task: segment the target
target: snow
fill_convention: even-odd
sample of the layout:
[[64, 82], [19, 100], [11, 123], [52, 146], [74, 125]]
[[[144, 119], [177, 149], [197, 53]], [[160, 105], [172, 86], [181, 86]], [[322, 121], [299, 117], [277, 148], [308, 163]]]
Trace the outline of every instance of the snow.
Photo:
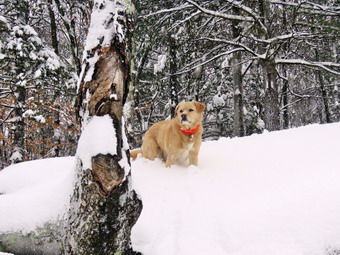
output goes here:
[[[204, 142], [199, 156], [199, 167], [176, 166], [167, 169], [161, 160], [150, 161], [140, 157], [132, 163], [132, 185], [143, 201], [143, 211], [132, 231], [133, 248], [147, 255], [210, 255], [327, 255], [336, 249], [340, 249], [340, 145], [340, 123], [322, 125], [314, 125], [283, 131], [273, 132], [241, 138], [224, 138], [217, 141]], [[55, 219], [65, 211], [71, 193], [75, 158], [60, 158], [34, 161], [11, 166], [0, 172], [0, 202], [0, 232], [19, 229], [29, 231], [51, 219]], [[84, 131], [91, 133], [90, 123]], [[107, 125], [109, 121], [101, 118], [102, 124]], [[92, 149], [89, 142], [85, 148]]]
[[82, 160], [84, 169], [92, 169], [91, 157], [100, 154], [107, 155], [105, 154], [117, 155], [116, 147], [117, 141], [115, 130], [113, 126], [113, 122], [109, 114], [101, 117], [95, 116], [91, 119], [82, 132], [81, 136], [79, 140], [76, 155]]
[[58, 56], [57, 56], [53, 50], [48, 49], [44, 49], [39, 52], [39, 56], [45, 59], [46, 61], [46, 63], [45, 64], [48, 69], [52, 70], [56, 70], [60, 68], [61, 66], [60, 60]]
[[11, 162], [20, 161], [22, 160], [22, 155], [20, 151], [18, 150], [17, 150], [11, 155], [10, 160]]
[[25, 231], [23, 232], [33, 231], [36, 227], [41, 225], [50, 220], [56, 220], [65, 210], [68, 205], [72, 188], [73, 179], [74, 173], [75, 161], [74, 157], [68, 157], [64, 158], [57, 158], [32, 161], [13, 165], [4, 169], [0, 173], [0, 232], [15, 231]]
[[163, 163], [159, 161], [152, 162], [142, 158], [132, 163], [132, 172], [133, 186], [141, 197], [144, 207], [140, 218], [133, 230], [132, 237], [134, 248], [146, 255], [189, 255], [218, 254], [246, 255], [301, 254], [317, 255], [325, 254], [325, 249], [332, 247], [340, 248], [340, 199], [338, 195], [340, 191], [339, 124], [329, 125], [315, 125], [302, 128], [242, 138], [228, 139], [203, 143], [199, 166], [186, 168], [177, 166], [170, 169], [165, 168]]
[[113, 0], [94, 0], [94, 7], [91, 16], [91, 22], [84, 52], [90, 51], [100, 45], [103, 47], [107, 47], [111, 45], [111, 40], [115, 34], [121, 43], [125, 38], [125, 33], [123, 28], [118, 19], [120, 18], [119, 16], [120, 12], [124, 12], [127, 8], [123, 5], [125, 1]]
[[160, 72], [164, 69], [166, 64], [167, 56], [166, 54], [162, 55], [159, 55], [157, 61], [157, 62], [154, 66], [154, 74], [156, 74]]
[[223, 95], [217, 94], [213, 97], [213, 102], [214, 106], [219, 107], [223, 107], [225, 104], [225, 102], [223, 98]]
[[2, 22], [6, 24], [8, 23], [6, 18], [4, 16], [0, 15], [0, 22]]

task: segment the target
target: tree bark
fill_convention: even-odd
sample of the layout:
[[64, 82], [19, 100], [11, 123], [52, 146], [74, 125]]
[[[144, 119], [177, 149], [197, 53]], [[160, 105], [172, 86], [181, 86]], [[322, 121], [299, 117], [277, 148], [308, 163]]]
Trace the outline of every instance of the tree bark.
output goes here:
[[25, 122], [23, 116], [24, 110], [25, 112], [26, 98], [26, 90], [25, 86], [18, 85], [16, 86], [15, 95], [16, 99], [15, 108], [15, 125], [13, 141], [14, 141], [14, 148], [13, 153], [11, 157], [11, 162], [14, 163], [18, 163], [23, 161], [25, 156], [24, 144], [25, 138], [24, 140], [25, 128]]
[[32, 232], [27, 233], [23, 234], [22, 232], [13, 232], [4, 234], [0, 234], [0, 248], [8, 252], [18, 255], [55, 255], [61, 253], [61, 244], [60, 235], [61, 237], [60, 227], [59, 223], [55, 222], [51, 222]]
[[175, 109], [178, 103], [179, 103], [178, 98], [178, 85], [177, 78], [175, 74], [177, 70], [177, 59], [176, 55], [177, 53], [176, 40], [169, 35], [168, 37], [169, 43], [170, 68], [169, 66], [170, 73], [169, 86], [170, 96], [170, 107], [171, 117], [173, 118], [175, 114]]
[[264, 74], [264, 83], [265, 93], [263, 103], [264, 101], [264, 116], [265, 128], [270, 131], [280, 130], [280, 112], [278, 95], [277, 78], [277, 73], [274, 62], [269, 59], [267, 60], [263, 60], [260, 62], [263, 68]]
[[48, 4], [47, 6], [49, 14], [50, 20], [51, 37], [52, 45], [53, 48], [55, 53], [58, 55], [59, 55], [58, 42], [57, 32], [57, 28], [55, 16], [52, 6], [53, 4], [52, 0], [48, 0]]
[[[325, 86], [324, 79], [320, 70], [318, 70], [316, 71], [317, 79], [319, 82], [323, 105], [325, 117], [325, 122], [327, 123], [331, 123], [331, 114], [329, 105], [328, 101], [328, 97], [327, 92]], [[320, 60], [319, 55], [319, 53], [317, 49], [315, 49], [315, 54], [317, 62], [318, 61]]]
[[[232, 56], [231, 63], [232, 76], [233, 80], [234, 90], [234, 136], [241, 137], [245, 135], [244, 116], [243, 107], [244, 109], [243, 96], [243, 83], [241, 57], [241, 52], [234, 52]], [[238, 38], [241, 33], [239, 25], [240, 22], [236, 20], [232, 20], [232, 35], [234, 39]], [[233, 8], [234, 13], [238, 15], [240, 12], [238, 8]]]
[[[110, 45], [103, 45], [99, 43], [91, 52], [87, 52], [77, 98], [78, 110], [84, 127], [95, 116], [110, 115], [116, 135], [116, 144], [111, 145], [116, 147], [117, 155], [99, 154], [91, 156], [91, 168], [84, 167], [83, 159], [78, 156], [77, 176], [66, 227], [66, 237], [64, 241], [64, 254], [104, 254], [135, 254], [131, 247], [130, 232], [140, 214], [142, 205], [135, 192], [131, 189], [129, 169], [125, 169], [129, 159], [128, 146], [123, 146], [126, 142], [123, 123], [123, 106], [127, 97], [130, 74], [130, 64], [129, 53], [130, 47], [129, 32], [131, 17], [127, 11], [132, 9], [126, 5], [124, 15], [121, 11], [118, 18], [124, 27], [118, 31], [127, 31], [123, 39], [108, 30], [107, 36], [111, 34]], [[94, 10], [105, 15], [105, 4], [98, 6], [94, 6]], [[118, 24], [104, 25], [113, 29]], [[123, 1], [119, 4], [128, 5], [129, 3]], [[122, 167], [122, 161], [126, 161], [126, 165]], [[107, 19], [113, 23], [115, 19]], [[88, 38], [91, 32], [90, 27]], [[91, 79], [87, 79], [90, 74]]]

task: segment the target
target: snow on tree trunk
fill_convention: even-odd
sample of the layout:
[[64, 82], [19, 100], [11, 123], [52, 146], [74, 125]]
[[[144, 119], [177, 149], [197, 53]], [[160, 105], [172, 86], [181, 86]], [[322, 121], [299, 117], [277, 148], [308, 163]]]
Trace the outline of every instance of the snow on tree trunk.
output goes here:
[[130, 232], [141, 211], [141, 202], [131, 187], [129, 158], [127, 141], [124, 133], [123, 106], [126, 98], [129, 79], [129, 60], [130, 40], [129, 35], [133, 10], [133, 5], [129, 0], [123, 1], [109, 1], [95, 0], [94, 4], [84, 57], [84, 61], [78, 89], [77, 104], [79, 108], [79, 115], [82, 121], [83, 129], [77, 148], [78, 165], [76, 171], [77, 175], [66, 227], [66, 237], [64, 241], [64, 254], [135, 254], [131, 249]]
[[26, 98], [26, 91], [25, 86], [17, 85], [15, 93], [15, 97], [16, 101], [15, 106], [15, 111], [14, 123], [15, 121], [14, 137], [13, 142], [14, 140], [14, 147], [13, 152], [10, 158], [12, 164], [21, 162], [24, 158], [24, 146], [25, 122], [23, 116], [25, 110]]

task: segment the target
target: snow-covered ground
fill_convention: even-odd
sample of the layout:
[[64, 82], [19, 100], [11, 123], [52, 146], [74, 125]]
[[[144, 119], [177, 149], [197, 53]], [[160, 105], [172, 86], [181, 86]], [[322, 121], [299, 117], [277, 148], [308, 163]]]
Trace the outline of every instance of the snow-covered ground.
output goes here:
[[[340, 123], [326, 125], [315, 125], [284, 131], [269, 133], [242, 138], [228, 139], [203, 143], [200, 155], [199, 167], [174, 166], [166, 169], [160, 160], [152, 161], [141, 158], [132, 163], [132, 178], [134, 187], [142, 199], [144, 206], [141, 216], [132, 231], [133, 247], [146, 255], [282, 255], [321, 255], [332, 254], [332, 250], [340, 248]], [[0, 201], [0, 231], [17, 229], [29, 230], [51, 218], [55, 218], [66, 208], [71, 187], [74, 158], [63, 158], [35, 161], [12, 166], [0, 172]]]
[[13, 231], [17, 231], [21, 230], [25, 232], [33, 231], [38, 226], [42, 225], [47, 221], [56, 219], [62, 214], [69, 203], [69, 197], [72, 190], [73, 176], [73, 170], [75, 166], [75, 161], [74, 157], [67, 157], [63, 158], [54, 158], [27, 162], [10, 166], [0, 172], [0, 232]]

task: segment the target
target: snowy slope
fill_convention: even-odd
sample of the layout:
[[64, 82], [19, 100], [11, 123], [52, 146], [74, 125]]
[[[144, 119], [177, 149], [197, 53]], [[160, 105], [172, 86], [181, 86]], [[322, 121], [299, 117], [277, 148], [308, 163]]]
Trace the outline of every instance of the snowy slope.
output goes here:
[[204, 143], [200, 155], [199, 168], [193, 167], [188, 168], [174, 167], [166, 170], [161, 162], [151, 162], [141, 158], [133, 164], [133, 184], [143, 200], [144, 209], [132, 235], [134, 247], [146, 255], [204, 255], [209, 254], [220, 255], [224, 254], [241, 255], [274, 255], [323, 254], [326, 249], [339, 247], [340, 234], [340, 124], [318, 126], [317, 125], [237, 139], [223, 139], [219, 141]]
[[[144, 206], [141, 216], [132, 232], [133, 247], [146, 255], [201, 255], [205, 254], [224, 255], [325, 255], [333, 249], [340, 248], [340, 123], [328, 125], [313, 125], [301, 128], [236, 139], [222, 139], [218, 141], [203, 143], [200, 155], [199, 167], [189, 167], [177, 166], [167, 169], [160, 160], [152, 161], [141, 158], [132, 163], [132, 175], [133, 185], [142, 199]], [[55, 218], [65, 210], [72, 185], [74, 158], [43, 160], [25, 163], [10, 167], [0, 172], [0, 201], [0, 232], [8, 230], [30, 230], [51, 218]]]

